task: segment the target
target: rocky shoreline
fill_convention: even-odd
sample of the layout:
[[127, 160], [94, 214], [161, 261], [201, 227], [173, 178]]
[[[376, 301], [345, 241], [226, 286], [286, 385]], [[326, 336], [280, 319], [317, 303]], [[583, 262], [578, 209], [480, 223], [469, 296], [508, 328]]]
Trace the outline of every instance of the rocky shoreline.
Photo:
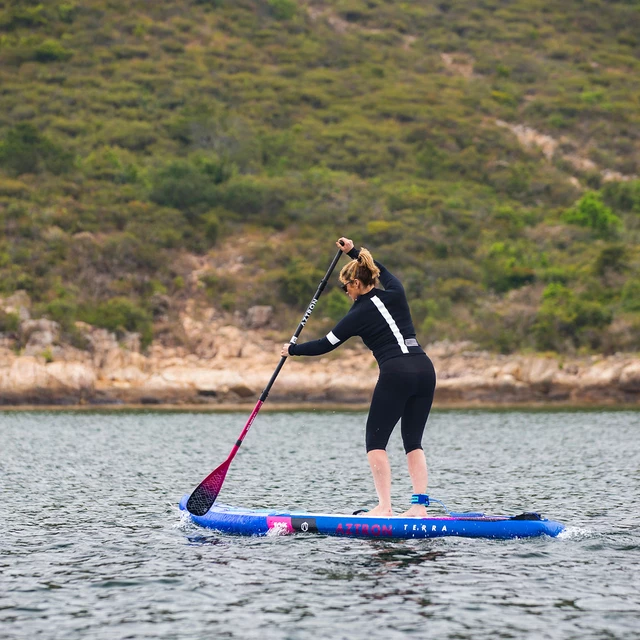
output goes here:
[[[83, 350], [60, 342], [60, 326], [48, 319], [30, 319], [27, 308], [10, 299], [4, 301], [4, 309], [21, 317], [15, 334], [0, 334], [0, 406], [48, 405], [85, 407], [112, 406], [173, 406], [228, 409], [254, 404], [278, 363], [281, 343], [268, 328], [269, 309], [255, 309], [238, 324], [232, 324], [211, 308], [196, 312], [188, 304], [180, 319], [190, 347], [169, 347], [155, 341], [142, 353], [138, 334], [126, 334], [118, 340], [113, 333], [81, 323], [76, 325], [87, 347]], [[425, 347], [435, 365], [438, 376], [435, 406], [640, 406], [640, 358], [635, 353], [604, 356], [567, 357], [519, 354], [506, 356], [477, 351], [471, 343], [439, 343]], [[366, 408], [377, 377], [377, 366], [370, 353], [355, 341], [324, 357], [304, 359], [291, 358], [281, 372], [268, 398], [273, 408], [336, 407]], [[252, 322], [251, 331], [245, 329]]]

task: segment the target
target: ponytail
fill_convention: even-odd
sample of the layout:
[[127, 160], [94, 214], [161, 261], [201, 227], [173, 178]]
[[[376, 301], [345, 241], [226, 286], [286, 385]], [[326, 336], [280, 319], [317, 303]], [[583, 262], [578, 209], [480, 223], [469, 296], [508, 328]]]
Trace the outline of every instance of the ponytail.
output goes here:
[[340, 281], [344, 284], [357, 279], [365, 286], [374, 285], [380, 274], [380, 270], [375, 264], [371, 254], [366, 248], [361, 248], [358, 258], [352, 260], [346, 265], [342, 269], [339, 276]]

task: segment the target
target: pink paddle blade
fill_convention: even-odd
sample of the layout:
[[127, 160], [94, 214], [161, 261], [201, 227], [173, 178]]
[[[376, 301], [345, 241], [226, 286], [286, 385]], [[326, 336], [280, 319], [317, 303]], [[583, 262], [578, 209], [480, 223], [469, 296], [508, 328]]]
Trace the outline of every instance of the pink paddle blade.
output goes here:
[[208, 475], [192, 493], [187, 502], [187, 510], [192, 514], [196, 516], [202, 516], [206, 514], [214, 503], [221, 489], [231, 461], [227, 460]]

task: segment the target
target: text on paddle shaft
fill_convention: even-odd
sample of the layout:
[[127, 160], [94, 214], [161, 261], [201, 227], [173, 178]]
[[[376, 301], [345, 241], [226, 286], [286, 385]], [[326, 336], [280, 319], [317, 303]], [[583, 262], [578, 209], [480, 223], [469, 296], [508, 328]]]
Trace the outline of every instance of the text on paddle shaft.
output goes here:
[[300, 323], [303, 328], [305, 326], [307, 321], [314, 309], [314, 308], [318, 301], [315, 297], [311, 302]]

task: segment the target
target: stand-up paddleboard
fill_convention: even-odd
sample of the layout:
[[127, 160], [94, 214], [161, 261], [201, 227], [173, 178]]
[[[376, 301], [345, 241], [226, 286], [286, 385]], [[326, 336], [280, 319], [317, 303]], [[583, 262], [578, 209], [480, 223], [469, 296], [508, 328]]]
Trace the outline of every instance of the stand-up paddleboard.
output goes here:
[[[204, 527], [231, 534], [251, 536], [263, 536], [269, 534], [280, 534], [297, 533], [366, 538], [428, 538], [450, 536], [481, 538], [506, 539], [530, 537], [545, 535], [555, 537], [566, 528], [561, 523], [541, 518], [537, 513], [525, 513], [514, 516], [494, 516], [481, 513], [452, 513], [424, 518], [388, 517], [371, 517], [355, 515], [342, 515], [303, 513], [290, 513], [274, 510], [251, 509], [224, 505], [215, 503], [204, 516], [191, 516], [193, 522]], [[180, 509], [185, 510], [189, 496], [184, 496], [180, 503]]]

